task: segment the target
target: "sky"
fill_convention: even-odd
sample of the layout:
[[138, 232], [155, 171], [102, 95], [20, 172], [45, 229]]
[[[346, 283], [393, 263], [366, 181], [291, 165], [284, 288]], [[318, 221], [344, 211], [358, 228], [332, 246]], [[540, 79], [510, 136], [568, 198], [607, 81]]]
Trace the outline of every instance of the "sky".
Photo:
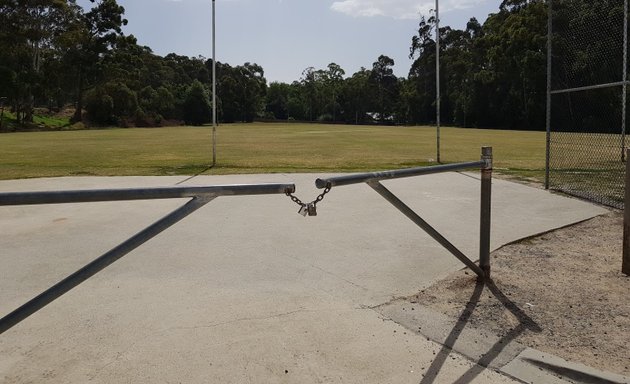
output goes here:
[[[308, 67], [324, 70], [330, 62], [338, 63], [349, 77], [362, 67], [370, 68], [380, 55], [385, 54], [395, 60], [394, 72], [398, 76], [407, 76], [410, 67], [409, 48], [422, 14], [428, 18], [435, 7], [435, 0], [216, 0], [216, 51], [217, 61], [235, 66], [246, 62], [257, 63], [263, 67], [268, 82], [279, 81], [288, 83], [300, 79], [302, 71]], [[212, 57], [212, 0], [117, 0], [125, 9], [125, 17], [130, 21], [124, 29], [125, 34], [133, 34], [141, 45], [149, 46], [155, 53], [163, 56], [169, 53], [190, 56]], [[475, 16], [482, 24], [490, 13], [497, 13], [502, 0], [439, 0], [441, 26], [463, 29], [470, 18]], [[88, 0], [79, 0], [78, 3], [87, 9], [92, 5]]]

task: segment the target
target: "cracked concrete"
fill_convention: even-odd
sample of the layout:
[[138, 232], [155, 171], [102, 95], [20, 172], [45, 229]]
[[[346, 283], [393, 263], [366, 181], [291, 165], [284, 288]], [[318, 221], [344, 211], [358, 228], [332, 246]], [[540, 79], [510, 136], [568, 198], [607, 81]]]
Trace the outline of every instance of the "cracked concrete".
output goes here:
[[[438, 371], [429, 370], [441, 350], [441, 345], [386, 318], [375, 308], [395, 298], [412, 294], [461, 267], [460, 263], [365, 185], [335, 188], [319, 206], [316, 218], [302, 218], [285, 195], [219, 198], [0, 336], [0, 378], [7, 383], [48, 382], [52, 383], [89, 382], [343, 383], [391, 383], [446, 382], [509, 383], [513, 379], [478, 366], [457, 352], [449, 354]], [[0, 314], [6, 313], [181, 204], [182, 200], [19, 207], [0, 207], [0, 256], [3, 266], [0, 275]], [[465, 253], [477, 256], [478, 236], [479, 182], [462, 174], [444, 174], [384, 183]], [[521, 185], [494, 180], [492, 247], [603, 213], [600, 208]], [[127, 187], [174, 185], [184, 178], [89, 178], [0, 181], [0, 191]], [[187, 181], [185, 185], [201, 185], [296, 181], [298, 195], [305, 200], [318, 194], [312, 183], [319, 175], [247, 175], [200, 177]]]

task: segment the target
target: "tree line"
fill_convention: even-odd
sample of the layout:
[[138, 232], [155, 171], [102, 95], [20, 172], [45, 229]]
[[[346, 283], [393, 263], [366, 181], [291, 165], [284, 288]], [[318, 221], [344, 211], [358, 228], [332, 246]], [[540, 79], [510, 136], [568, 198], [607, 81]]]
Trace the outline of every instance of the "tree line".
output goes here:
[[[212, 59], [171, 54], [164, 56], [155, 55], [149, 47], [139, 45], [134, 35], [125, 35], [121, 29], [127, 24], [123, 8], [114, 0], [91, 0], [92, 8], [84, 9], [73, 0], [0, 0], [0, 95], [22, 123], [32, 122], [34, 107], [42, 106], [55, 110], [71, 104], [75, 110], [72, 121], [88, 121], [95, 125], [151, 126], [180, 121], [190, 124], [203, 124], [211, 121]], [[349, 75], [338, 65], [332, 62], [324, 69], [306, 68], [300, 78], [290, 83], [273, 82], [268, 84], [261, 66], [251, 62], [235, 66], [217, 61], [217, 87], [218, 117], [220, 122], [248, 122], [258, 119], [340, 122], [355, 124], [373, 123], [396, 124], [427, 124], [435, 122], [435, 20], [433, 16], [420, 19], [417, 33], [410, 38], [410, 57], [413, 61], [407, 77], [396, 77], [393, 72], [394, 60], [382, 54], [369, 66]], [[464, 30], [441, 26], [441, 118], [444, 123], [467, 127], [493, 127], [515, 129], [543, 129], [545, 120], [547, 9], [544, 0], [504, 0], [496, 14], [490, 15], [482, 25], [473, 17]]]

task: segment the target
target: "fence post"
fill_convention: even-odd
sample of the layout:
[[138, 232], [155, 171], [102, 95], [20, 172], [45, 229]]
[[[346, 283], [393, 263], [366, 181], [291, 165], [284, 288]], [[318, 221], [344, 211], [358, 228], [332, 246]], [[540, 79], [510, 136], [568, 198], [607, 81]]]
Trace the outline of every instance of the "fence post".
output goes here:
[[[630, 161], [626, 161], [625, 174], [625, 188], [624, 211], [623, 245], [622, 273], [630, 276]], [[630, 159], [630, 147], [626, 153], [626, 159]]]
[[492, 176], [493, 162], [492, 147], [482, 147], [481, 160], [486, 163], [481, 169], [481, 201], [480, 224], [480, 241], [479, 258], [480, 267], [484, 272], [484, 277], [489, 280], [491, 271], [490, 260], [490, 242], [491, 220], [491, 192]]

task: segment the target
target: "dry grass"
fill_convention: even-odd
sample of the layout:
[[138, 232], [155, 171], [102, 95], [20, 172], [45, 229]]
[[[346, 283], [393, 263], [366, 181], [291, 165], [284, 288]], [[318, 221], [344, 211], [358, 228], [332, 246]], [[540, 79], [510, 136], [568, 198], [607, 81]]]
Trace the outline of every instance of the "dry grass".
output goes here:
[[[217, 166], [207, 171], [212, 159], [211, 127], [174, 127], [143, 129], [116, 129], [56, 132], [13, 133], [0, 135], [0, 179], [82, 175], [162, 175], [208, 173], [215, 174], [246, 173], [360, 171], [407, 167], [435, 163], [436, 153], [435, 127], [396, 127], [296, 124], [260, 124], [221, 125], [217, 131]], [[519, 176], [541, 178], [544, 173], [544, 157], [545, 137], [543, 132], [531, 132], [442, 128], [442, 162], [470, 161], [479, 158], [481, 145], [492, 145], [495, 149], [495, 166], [498, 171]]]

